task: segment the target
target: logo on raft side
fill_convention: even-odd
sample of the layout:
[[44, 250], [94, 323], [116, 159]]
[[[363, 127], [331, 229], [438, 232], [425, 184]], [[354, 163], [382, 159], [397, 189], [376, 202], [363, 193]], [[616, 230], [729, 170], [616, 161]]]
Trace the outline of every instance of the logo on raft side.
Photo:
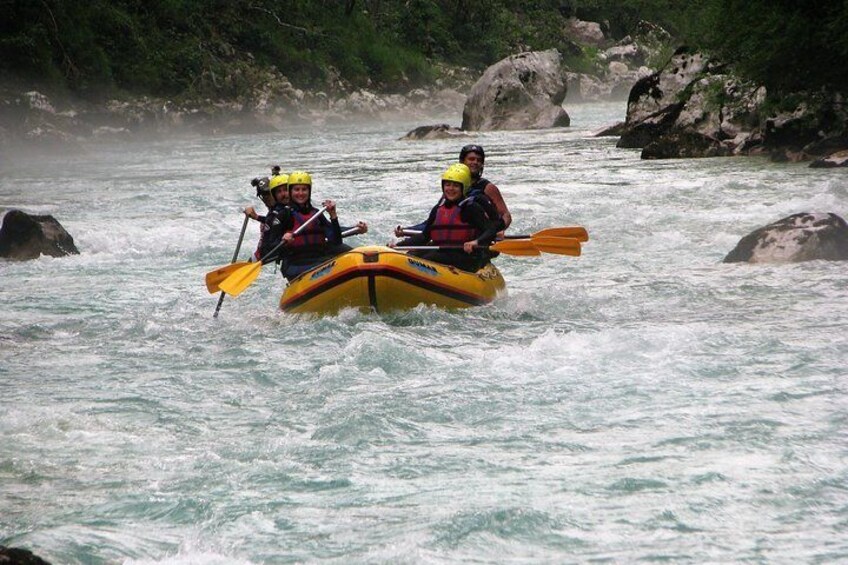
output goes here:
[[438, 276], [438, 270], [435, 268], [415, 260], [411, 259], [407, 259], [409, 265], [422, 272], [428, 275], [433, 276]]
[[310, 280], [314, 280], [326, 275], [332, 270], [335, 265], [335, 261], [332, 262], [323, 267], [315, 272], [310, 276]]

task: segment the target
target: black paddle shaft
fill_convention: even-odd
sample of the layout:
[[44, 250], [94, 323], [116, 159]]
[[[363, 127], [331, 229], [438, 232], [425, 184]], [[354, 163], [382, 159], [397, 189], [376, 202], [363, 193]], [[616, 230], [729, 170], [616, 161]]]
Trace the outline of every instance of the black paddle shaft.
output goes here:
[[[239, 252], [241, 247], [248, 223], [249, 218], [246, 214], [236, 248], [231, 261], [231, 264], [237, 261]], [[225, 296], [225, 292], [221, 291], [219, 299], [213, 316], [213, 318], [217, 318], [223, 302]]]

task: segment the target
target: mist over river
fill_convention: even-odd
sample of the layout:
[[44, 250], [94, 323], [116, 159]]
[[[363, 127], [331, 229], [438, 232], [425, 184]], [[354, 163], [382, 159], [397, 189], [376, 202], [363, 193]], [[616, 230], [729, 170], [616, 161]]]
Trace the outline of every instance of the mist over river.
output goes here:
[[[298, 127], [284, 133], [95, 147], [83, 154], [1, 162], [0, 209], [53, 214], [74, 237], [81, 255], [0, 265], [0, 545], [25, 547], [56, 564], [403, 563], [825, 563], [848, 562], [848, 288], [846, 263], [821, 261], [778, 265], [721, 264], [722, 259], [749, 231], [799, 211], [848, 212], [848, 169], [826, 170], [753, 158], [641, 161], [638, 150], [615, 149], [616, 138], [593, 138], [589, 132], [624, 117], [624, 103], [569, 106], [573, 127], [553, 130], [485, 133], [466, 139], [406, 142], [397, 139], [422, 122]], [[217, 296], [206, 293], [204, 273], [231, 260], [247, 204], [260, 205], [248, 181], [276, 164], [313, 173], [313, 199], [336, 198], [342, 226], [366, 220], [371, 230], [347, 243], [386, 243], [395, 225], [421, 222], [438, 197], [439, 176], [469, 141], [486, 147], [486, 176], [500, 187], [514, 217], [512, 233], [529, 233], [549, 226], [584, 225], [591, 236], [581, 256], [497, 257], [509, 293], [490, 305], [456, 312], [425, 308], [380, 316], [349, 311], [325, 319], [278, 312], [283, 280], [270, 264], [245, 294], [225, 301], [219, 318], [213, 319]], [[241, 258], [255, 247], [258, 225], [250, 223]]]

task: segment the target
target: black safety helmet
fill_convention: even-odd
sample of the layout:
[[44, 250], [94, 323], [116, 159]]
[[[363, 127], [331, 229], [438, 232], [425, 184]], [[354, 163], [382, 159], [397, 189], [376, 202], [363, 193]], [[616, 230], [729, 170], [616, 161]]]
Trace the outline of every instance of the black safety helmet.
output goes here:
[[475, 153], [479, 154], [481, 158], [485, 161], [485, 153], [483, 147], [475, 144], [470, 144], [465, 146], [461, 149], [459, 157], [459, 161], [462, 162], [468, 153]]

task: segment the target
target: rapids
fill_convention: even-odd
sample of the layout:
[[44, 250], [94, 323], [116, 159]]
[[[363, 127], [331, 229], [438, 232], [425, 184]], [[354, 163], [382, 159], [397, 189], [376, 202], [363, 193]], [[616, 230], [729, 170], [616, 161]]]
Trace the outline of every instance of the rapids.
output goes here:
[[[0, 545], [25, 547], [54, 563], [201, 564], [319, 562], [347, 563], [782, 562], [848, 562], [848, 311], [846, 265], [821, 261], [784, 265], [721, 264], [740, 237], [760, 226], [802, 210], [848, 214], [848, 170], [817, 170], [753, 158], [648, 161], [588, 132], [624, 117], [623, 103], [568, 107], [573, 127], [542, 131], [483, 133], [467, 140], [404, 142], [397, 139], [421, 122], [297, 127], [285, 133], [94, 147], [91, 152], [4, 164], [0, 170], [0, 209], [53, 214], [73, 235], [82, 255], [0, 265]], [[278, 313], [282, 279], [270, 265], [241, 297], [225, 300], [219, 319], [212, 318], [217, 298], [204, 289], [203, 274], [230, 261], [242, 222], [241, 207], [259, 204], [248, 181], [274, 165], [313, 172], [315, 198], [334, 197], [343, 226], [365, 219], [371, 227], [361, 243], [386, 243], [395, 224], [420, 222], [437, 198], [439, 175], [471, 140], [487, 149], [486, 176], [499, 185], [514, 216], [512, 233], [528, 233], [548, 226], [584, 225], [591, 235], [581, 257], [497, 258], [509, 294], [486, 307], [450, 312], [427, 308], [381, 316], [348, 311], [325, 319]], [[252, 252], [258, 230], [252, 222], [240, 256]]]

